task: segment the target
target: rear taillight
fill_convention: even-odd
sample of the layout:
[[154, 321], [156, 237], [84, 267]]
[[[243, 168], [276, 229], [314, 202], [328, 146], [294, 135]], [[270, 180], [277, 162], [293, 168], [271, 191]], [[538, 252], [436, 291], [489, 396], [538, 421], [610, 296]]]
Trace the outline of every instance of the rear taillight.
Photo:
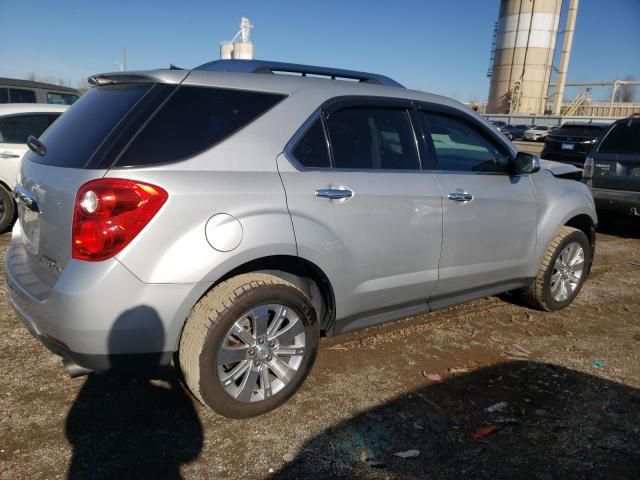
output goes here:
[[168, 198], [167, 192], [161, 188], [150, 184], [131, 180], [112, 178], [105, 178], [91, 181], [80, 187], [76, 197], [72, 230], [72, 257], [79, 260], [98, 261], [112, 257], [130, 243], [155, 215]]
[[588, 156], [585, 161], [583, 168], [582, 178], [585, 180], [588, 180], [592, 179], [593, 175], [594, 167], [594, 161], [592, 157]]

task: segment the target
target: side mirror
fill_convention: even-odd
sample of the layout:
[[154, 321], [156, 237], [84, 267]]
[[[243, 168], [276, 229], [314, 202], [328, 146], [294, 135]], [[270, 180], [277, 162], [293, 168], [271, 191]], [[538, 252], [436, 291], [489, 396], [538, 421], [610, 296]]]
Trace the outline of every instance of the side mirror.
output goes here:
[[539, 158], [535, 155], [523, 152], [518, 152], [515, 158], [511, 163], [510, 174], [527, 174], [534, 173], [540, 170], [540, 162]]

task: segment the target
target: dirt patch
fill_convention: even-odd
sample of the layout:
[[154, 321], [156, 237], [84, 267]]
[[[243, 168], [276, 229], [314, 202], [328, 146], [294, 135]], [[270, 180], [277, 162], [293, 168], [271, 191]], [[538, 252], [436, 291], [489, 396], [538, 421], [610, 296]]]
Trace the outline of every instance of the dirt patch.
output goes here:
[[[498, 298], [491, 298], [332, 339], [323, 339], [318, 361], [306, 385], [287, 405], [265, 416], [245, 421], [229, 421], [210, 413], [186, 395], [171, 372], [156, 380], [124, 379], [107, 374], [71, 380], [67, 378], [58, 360], [33, 339], [10, 309], [3, 291], [0, 295], [0, 479], [77, 478], [336, 478], [577, 478], [640, 478], [640, 228], [625, 218], [600, 235], [592, 276], [573, 306], [558, 313], [533, 311]], [[419, 456], [403, 459], [392, 453], [417, 449]], [[487, 425], [492, 432], [476, 440], [471, 435]], [[4, 234], [0, 240], [3, 255], [9, 238]], [[485, 409], [500, 404], [491, 413]]]

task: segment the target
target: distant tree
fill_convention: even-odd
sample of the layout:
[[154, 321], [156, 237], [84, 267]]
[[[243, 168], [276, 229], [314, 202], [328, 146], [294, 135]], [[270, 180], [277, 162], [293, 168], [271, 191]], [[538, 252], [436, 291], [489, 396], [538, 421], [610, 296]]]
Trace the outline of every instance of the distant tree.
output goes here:
[[[634, 102], [636, 95], [636, 86], [632, 85], [621, 85], [617, 90], [614, 99], [617, 102]], [[627, 75], [623, 80], [631, 81], [635, 81], [635, 77], [632, 75]]]
[[62, 86], [69, 86], [69, 82], [63, 78], [59, 77], [49, 76], [42, 76], [34, 72], [31, 72], [26, 75], [27, 80], [45, 83]]
[[88, 79], [84, 77], [77, 81], [77, 89], [81, 96], [82, 95], [87, 92], [90, 87], [90, 85], [87, 80]]

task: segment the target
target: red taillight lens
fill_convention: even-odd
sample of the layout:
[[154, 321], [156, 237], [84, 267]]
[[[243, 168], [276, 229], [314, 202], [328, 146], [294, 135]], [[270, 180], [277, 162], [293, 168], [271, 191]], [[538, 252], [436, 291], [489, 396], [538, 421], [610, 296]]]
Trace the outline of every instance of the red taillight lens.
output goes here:
[[147, 224], [151, 220], [168, 198], [167, 192], [161, 188], [150, 184], [126, 179], [105, 178], [91, 181], [80, 187], [76, 197], [72, 230], [72, 257], [79, 260], [96, 261], [104, 260], [113, 256], [123, 249]]

